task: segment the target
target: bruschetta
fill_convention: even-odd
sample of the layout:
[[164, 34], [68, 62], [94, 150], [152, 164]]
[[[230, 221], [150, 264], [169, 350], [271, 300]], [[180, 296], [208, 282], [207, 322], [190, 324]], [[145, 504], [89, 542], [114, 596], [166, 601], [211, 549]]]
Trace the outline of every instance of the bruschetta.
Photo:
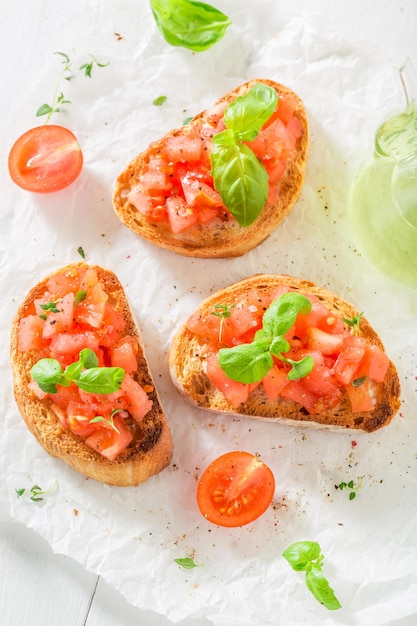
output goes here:
[[308, 148], [308, 124], [306, 111], [300, 98], [289, 88], [270, 80], [255, 79], [241, 85], [218, 100], [213, 107], [198, 114], [180, 128], [174, 129], [136, 156], [118, 176], [113, 193], [114, 210], [121, 221], [135, 233], [156, 245], [185, 256], [207, 258], [233, 257], [242, 255], [262, 243], [290, 212], [299, 198], [304, 180]]
[[364, 316], [349, 303], [309, 281], [283, 275], [259, 274], [242, 280], [208, 297], [188, 319], [173, 338], [169, 355], [170, 372], [175, 387], [185, 399], [200, 408], [217, 412], [291, 424], [350, 429], [372, 432], [388, 424], [400, 408], [400, 383], [396, 368], [388, 356], [378, 335]]
[[82, 262], [65, 266], [44, 279], [30, 290], [17, 312], [11, 330], [11, 362], [16, 403], [30, 431], [49, 454], [62, 460], [85, 476], [111, 485], [126, 486], [138, 485], [167, 466], [172, 456], [172, 442], [169, 428], [145, 357], [142, 339], [121, 283], [113, 271]]

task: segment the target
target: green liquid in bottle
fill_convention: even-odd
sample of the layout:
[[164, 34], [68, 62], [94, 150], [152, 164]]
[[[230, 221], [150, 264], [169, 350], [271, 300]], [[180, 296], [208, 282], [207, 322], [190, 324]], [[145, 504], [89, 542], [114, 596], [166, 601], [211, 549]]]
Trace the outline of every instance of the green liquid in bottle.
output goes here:
[[417, 288], [417, 108], [414, 100], [402, 114], [394, 116], [381, 125], [376, 134], [374, 157], [358, 169], [351, 186], [349, 201], [349, 219], [355, 239], [360, 250], [369, 261], [387, 276], [410, 287]]

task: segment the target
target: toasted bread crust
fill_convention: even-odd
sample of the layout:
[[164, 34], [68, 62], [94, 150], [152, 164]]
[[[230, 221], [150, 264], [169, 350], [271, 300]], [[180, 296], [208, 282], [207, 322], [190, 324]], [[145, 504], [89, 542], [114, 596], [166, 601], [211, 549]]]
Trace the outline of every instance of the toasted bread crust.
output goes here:
[[[142, 386], [146, 385], [154, 390], [147, 394], [153, 403], [151, 410], [143, 419], [140, 427], [131, 421], [135, 439], [113, 462], [107, 459], [84, 443], [81, 438], [63, 427], [50, 407], [52, 401], [47, 398], [41, 401], [29, 390], [30, 370], [37, 360], [36, 351], [22, 353], [18, 351], [18, 331], [19, 321], [33, 305], [34, 300], [43, 293], [49, 276], [32, 288], [19, 308], [12, 324], [10, 353], [14, 384], [14, 392], [17, 405], [28, 428], [48, 453], [62, 460], [85, 476], [111, 485], [124, 486], [138, 485], [167, 466], [172, 458], [172, 443], [169, 427], [164, 413], [145, 357], [142, 338], [135, 321], [123, 288], [116, 275], [109, 270], [96, 266], [88, 266], [95, 269], [100, 281], [114, 306], [123, 316], [126, 322], [126, 333], [134, 337], [139, 345], [137, 382]], [[53, 274], [75, 271], [86, 264], [80, 263], [65, 266]]]
[[[209, 380], [202, 367], [201, 344], [198, 338], [184, 324], [174, 338], [171, 345], [169, 356], [169, 367], [172, 380], [179, 393], [189, 402], [203, 409], [226, 414], [286, 423], [293, 425], [339, 428], [372, 432], [388, 424], [399, 410], [400, 404], [400, 383], [395, 366], [391, 361], [383, 383], [379, 383], [376, 390], [376, 405], [373, 411], [353, 413], [346, 393], [338, 406], [318, 414], [310, 414], [298, 404], [289, 399], [279, 398], [273, 402], [269, 401], [260, 384], [249, 396], [248, 401], [236, 409], [232, 407], [223, 395]], [[358, 315], [358, 311], [352, 305], [326, 290], [309, 281], [282, 275], [258, 274], [242, 280], [225, 289], [219, 291], [203, 301], [199, 308], [203, 315], [211, 311], [216, 303], [231, 305], [250, 289], [255, 288], [259, 291], [268, 291], [281, 285], [287, 285], [290, 289], [306, 294], [315, 294], [332, 311], [347, 318]], [[366, 319], [361, 317], [360, 334], [370, 343], [384, 349], [381, 339]]]
[[[258, 218], [249, 227], [241, 227], [235, 219], [224, 222], [217, 220], [202, 227], [195, 227], [180, 235], [174, 235], [165, 223], [152, 223], [127, 200], [128, 192], [137, 185], [146, 165], [148, 157], [147, 150], [136, 156], [117, 178], [113, 194], [113, 204], [115, 212], [124, 224], [134, 232], [158, 246], [185, 256], [205, 258], [216, 258], [240, 256], [262, 243], [290, 212], [300, 195], [305, 175], [305, 167], [308, 149], [308, 125], [307, 116], [302, 102], [298, 96], [288, 88], [271, 80], [255, 79], [241, 85], [218, 100], [214, 107], [224, 102], [228, 104], [259, 82], [271, 86], [282, 96], [289, 95], [297, 101], [298, 106], [294, 114], [300, 121], [303, 129], [303, 134], [297, 141], [295, 155], [289, 162], [286, 170], [280, 182], [277, 203], [272, 205], [267, 203]], [[189, 133], [191, 127], [203, 124], [208, 121], [208, 111], [203, 111], [194, 117], [188, 124], [167, 134], [177, 136]]]

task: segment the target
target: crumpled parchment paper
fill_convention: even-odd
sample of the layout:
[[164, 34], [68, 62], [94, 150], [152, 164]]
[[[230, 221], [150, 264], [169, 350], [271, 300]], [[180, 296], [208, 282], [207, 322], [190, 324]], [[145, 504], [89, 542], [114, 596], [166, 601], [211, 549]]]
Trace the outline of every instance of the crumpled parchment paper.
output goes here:
[[[379, 625], [414, 614], [417, 609], [416, 469], [417, 465], [416, 388], [417, 293], [388, 280], [366, 262], [354, 245], [346, 215], [348, 189], [355, 167], [371, 153], [374, 129], [387, 114], [404, 106], [404, 95], [395, 69], [354, 48], [331, 32], [321, 17], [282, 14], [273, 1], [215, 3], [233, 17], [233, 25], [220, 43], [201, 55], [167, 46], [156, 27], [147, 3], [76, 2], [66, 9], [66, 20], [52, 1], [34, 12], [33, 40], [28, 40], [15, 82], [17, 101], [9, 94], [8, 124], [3, 135], [0, 228], [3, 311], [1, 331], [2, 419], [1, 455], [1, 512], [38, 531], [57, 553], [68, 555], [98, 574], [136, 606], [161, 613], [176, 622], [188, 617], [207, 617], [215, 624], [276, 624], [285, 614], [285, 625], [336, 624]], [[379, 332], [402, 380], [402, 410], [390, 426], [373, 434], [309, 430], [203, 413], [186, 404], [176, 393], [168, 375], [167, 353], [173, 333], [204, 296], [254, 272], [282, 272], [312, 280], [356, 304]], [[84, 248], [87, 261], [112, 268], [121, 279], [140, 324], [151, 368], [172, 430], [175, 451], [171, 466], [138, 488], [114, 488], [88, 480], [46, 454], [26, 428], [14, 404], [8, 350], [10, 323], [28, 288], [62, 265], [79, 260], [78, 247]], [[302, 197], [287, 220], [262, 245], [241, 258], [229, 260], [190, 260], [156, 248], [135, 236], [119, 222], [112, 209], [111, 194], [116, 175], [136, 153], [240, 83], [254, 77], [274, 79], [294, 89], [304, 101], [309, 116], [311, 140], [310, 154]], [[74, 77], [62, 87], [71, 103], [52, 120], [73, 129], [83, 149], [85, 164], [80, 178], [64, 192], [37, 196], [20, 190], [7, 178], [6, 153], [19, 134], [41, 122], [35, 118], [36, 107], [51, 97], [59, 67], [56, 50], [66, 52], [73, 61]], [[198, 476], [211, 460], [227, 451], [239, 449], [259, 454], [276, 475], [276, 491], [272, 507], [253, 525], [235, 529], [219, 528], [205, 521], [196, 508], [195, 493]], [[307, 539], [319, 542], [325, 555], [324, 572], [344, 608], [332, 614], [319, 605], [305, 587], [303, 574], [294, 572], [280, 554], [291, 542]], [[39, 484], [45, 489], [56, 479], [59, 487], [39, 504], [16, 498], [15, 489]], [[86, 78], [77, 69], [91, 54], [107, 65]], [[351, 480], [363, 482], [354, 501], [334, 485]], [[179, 568], [173, 559], [190, 555], [201, 566], [190, 571]], [[168, 96], [164, 106], [152, 106], [153, 99], [161, 95]], [[20, 83], [24, 66], [27, 83]]]

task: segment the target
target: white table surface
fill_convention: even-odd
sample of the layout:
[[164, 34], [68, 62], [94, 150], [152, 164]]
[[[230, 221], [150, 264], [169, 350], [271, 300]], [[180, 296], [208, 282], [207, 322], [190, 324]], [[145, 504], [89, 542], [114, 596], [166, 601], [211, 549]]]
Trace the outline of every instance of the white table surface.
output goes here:
[[[0, 603], [1, 613], [0, 622], [6, 626], [136, 626], [166, 626], [173, 623], [162, 616], [138, 609], [129, 604], [118, 592], [108, 586], [99, 576], [87, 571], [69, 557], [54, 554], [48, 544], [34, 532], [8, 519], [3, 519], [0, 523]], [[296, 0], [292, 0], [291, 11], [318, 12], [325, 16], [336, 33], [358, 46], [375, 46], [383, 61], [399, 67], [407, 57], [411, 57], [417, 67], [417, 5], [415, 0]], [[19, 72], [15, 77], [10, 71], [10, 50], [16, 55], [21, 48], [24, 57], [26, 45], [31, 47], [41, 20], [51, 20], [50, 29], [73, 28], [77, 25], [53, 23], [58, 19], [57, 12], [51, 19], [47, 12], [37, 11], [29, 5], [41, 2], [20, 0], [1, 0], [2, 18], [0, 22], [0, 74], [2, 89], [0, 112], [2, 121], [9, 108], [25, 95], [25, 71], [30, 71], [30, 66], [18, 62]], [[188, 619], [181, 622], [184, 626], [209, 626], [212, 622], [205, 619]], [[416, 616], [391, 622], [392, 626], [414, 626], [417, 622]], [[92, 0], [85, 0], [86, 11], [100, 3]], [[4, 147], [2, 153], [2, 177], [6, 176]], [[34, 24], [30, 17], [37, 14], [37, 20]], [[122, 0], [116, 0], [115, 8], [119, 2], [122, 11]]]

